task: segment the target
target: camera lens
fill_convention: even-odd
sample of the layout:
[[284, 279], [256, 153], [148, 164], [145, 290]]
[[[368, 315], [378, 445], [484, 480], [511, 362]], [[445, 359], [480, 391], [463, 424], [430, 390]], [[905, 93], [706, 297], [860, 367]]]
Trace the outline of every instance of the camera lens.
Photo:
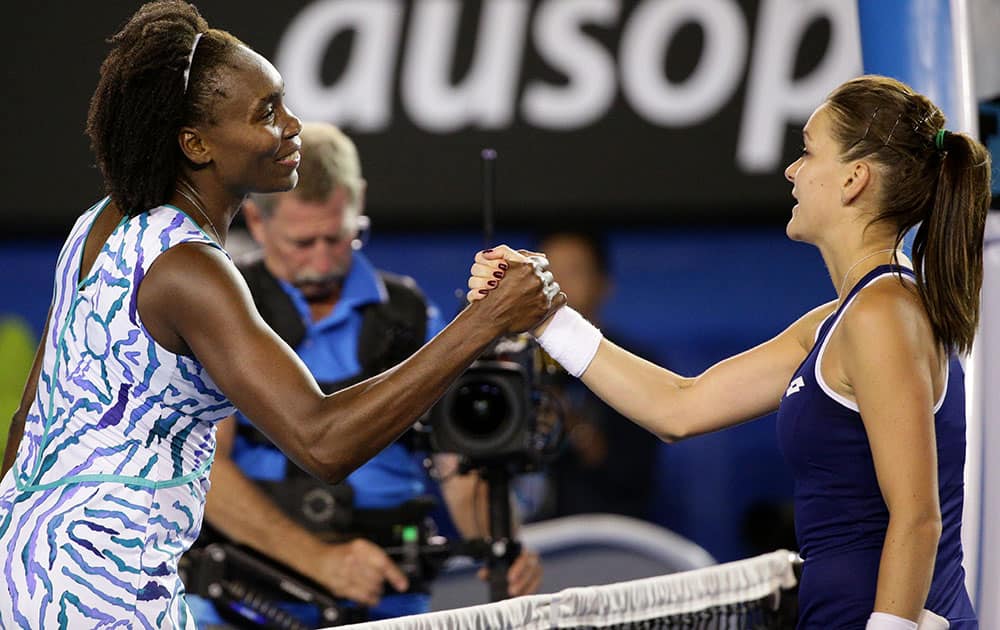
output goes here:
[[462, 430], [471, 436], [482, 437], [490, 435], [497, 431], [510, 415], [510, 403], [503, 388], [496, 383], [484, 381], [466, 383], [459, 387], [455, 394], [453, 401], [453, 414], [455, 418], [460, 420]]

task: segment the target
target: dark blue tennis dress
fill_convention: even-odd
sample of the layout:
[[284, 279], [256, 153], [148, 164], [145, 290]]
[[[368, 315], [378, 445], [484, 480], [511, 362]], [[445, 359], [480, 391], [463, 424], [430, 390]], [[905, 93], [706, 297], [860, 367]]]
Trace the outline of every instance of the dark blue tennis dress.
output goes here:
[[[898, 273], [913, 281], [913, 272], [902, 267], [887, 265], [875, 268], [858, 282], [839, 309], [821, 324], [814, 346], [793, 376], [778, 408], [777, 427], [780, 446], [795, 478], [795, 515], [797, 536], [804, 565], [800, 588], [799, 629], [863, 629], [874, 606], [879, 562], [890, 514], [881, 494], [864, 425], [856, 403], [837, 394], [823, 381], [819, 367], [830, 336], [859, 290], [876, 281], [898, 281]], [[960, 534], [963, 504], [963, 471], [966, 445], [963, 370], [954, 354], [949, 361], [946, 390], [934, 409], [938, 464], [939, 497], [943, 524], [931, 586], [925, 608], [949, 620], [952, 629], [969, 630], [979, 628], [965, 585]]]

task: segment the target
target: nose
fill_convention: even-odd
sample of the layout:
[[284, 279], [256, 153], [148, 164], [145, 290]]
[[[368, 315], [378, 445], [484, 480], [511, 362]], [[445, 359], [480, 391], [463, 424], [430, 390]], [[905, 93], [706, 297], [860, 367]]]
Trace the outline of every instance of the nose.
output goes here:
[[302, 129], [302, 122], [291, 110], [286, 107], [285, 109], [288, 119], [285, 126], [285, 138], [292, 138], [298, 136]]
[[333, 248], [323, 239], [317, 239], [310, 249], [309, 256], [310, 267], [317, 273], [322, 274], [329, 273], [333, 268], [335, 264], [335, 256]]
[[794, 183], [795, 177], [799, 168], [801, 159], [800, 157], [793, 162], [787, 166], [784, 172], [784, 175], [787, 181]]

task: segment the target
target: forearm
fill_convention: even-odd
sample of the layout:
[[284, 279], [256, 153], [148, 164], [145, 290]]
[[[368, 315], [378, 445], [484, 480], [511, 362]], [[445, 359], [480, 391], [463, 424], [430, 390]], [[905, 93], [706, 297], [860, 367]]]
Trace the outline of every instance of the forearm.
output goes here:
[[368, 380], [324, 398], [313, 416], [319, 421], [299, 422], [305, 433], [303, 446], [311, 461], [303, 462], [308, 470], [320, 471], [325, 479], [332, 482], [339, 481], [357, 467], [370, 459], [393, 441], [440, 398], [449, 386], [487, 346], [498, 332], [485, 324], [482, 318], [469, 315], [475, 305], [464, 311], [432, 341], [398, 366]]
[[23, 436], [25, 420], [24, 415], [19, 412], [14, 415], [10, 425], [2, 465], [2, 471], [0, 471], [0, 479], [12, 468], [18, 447]]
[[[489, 486], [476, 472], [471, 474], [449, 478], [442, 489], [454, 524], [464, 539], [480, 538], [489, 536], [490, 515]], [[515, 536], [520, 526], [520, 518], [512, 495], [509, 500], [511, 513], [511, 533]]]
[[276, 560], [285, 564], [306, 575], [310, 575], [312, 567], [311, 559], [316, 557], [315, 550], [323, 543], [286, 515], [228, 458], [220, 457], [214, 463], [211, 474], [211, 490], [207, 496], [205, 519], [213, 526], [235, 542], [247, 545]]
[[593, 360], [581, 378], [588, 388], [622, 415], [664, 439], [670, 439], [683, 434], [684, 430], [679, 421], [683, 416], [672, 412], [677, 409], [683, 389], [689, 384], [689, 380], [630, 353], [605, 339], [601, 343]]
[[920, 612], [924, 607], [931, 583], [941, 528], [940, 519], [932, 517], [907, 519], [891, 518], [882, 551], [879, 568], [877, 590], [874, 610], [899, 616], [913, 621], [917, 620]]

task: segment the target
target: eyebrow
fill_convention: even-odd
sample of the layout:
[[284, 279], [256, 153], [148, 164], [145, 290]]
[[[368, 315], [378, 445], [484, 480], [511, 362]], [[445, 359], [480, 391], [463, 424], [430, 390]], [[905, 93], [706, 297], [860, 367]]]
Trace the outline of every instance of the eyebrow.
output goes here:
[[265, 96], [264, 96], [257, 100], [256, 110], [261, 110], [264, 105], [277, 102], [281, 99], [284, 93], [284, 82], [278, 88]]

